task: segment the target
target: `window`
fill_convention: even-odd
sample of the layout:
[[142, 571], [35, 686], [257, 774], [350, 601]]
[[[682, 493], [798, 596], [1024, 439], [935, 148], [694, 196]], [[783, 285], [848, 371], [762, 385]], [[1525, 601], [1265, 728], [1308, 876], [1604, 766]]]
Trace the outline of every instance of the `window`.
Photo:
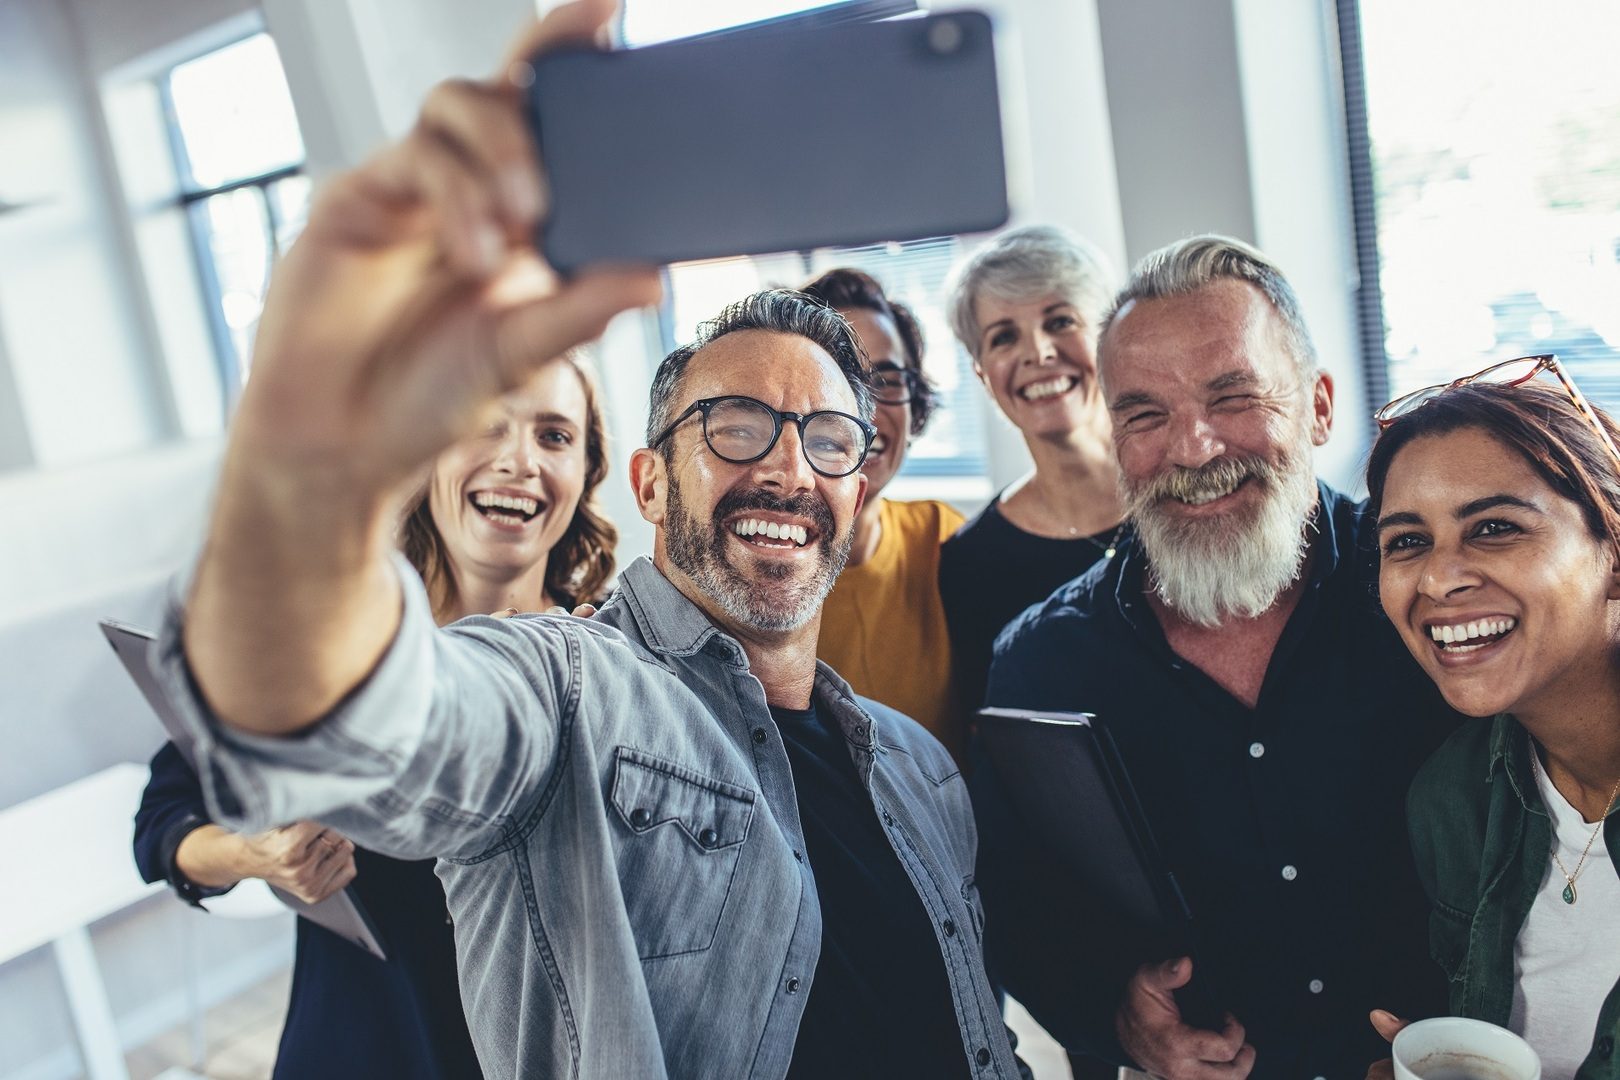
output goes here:
[[1369, 383], [1382, 400], [1479, 369], [1493, 360], [1529, 353], [1557, 352], [1590, 398], [1612, 410], [1620, 408], [1620, 137], [1620, 81], [1614, 74], [1613, 43], [1620, 39], [1620, 6], [1556, 0], [1531, 8], [1506, 0], [1438, 0], [1416, 5], [1395, 0], [1340, 0], [1353, 180], [1362, 260]]
[[986, 406], [968, 355], [950, 331], [946, 311], [945, 281], [960, 247], [953, 237], [852, 248], [837, 248], [777, 256], [718, 260], [670, 266], [663, 323], [666, 349], [693, 339], [698, 323], [715, 315], [727, 304], [762, 288], [794, 287], [827, 270], [841, 265], [865, 270], [882, 283], [888, 296], [911, 307], [921, 324], [925, 340], [925, 369], [941, 392], [941, 403], [926, 431], [909, 449], [902, 477], [981, 477], [986, 471], [983, 446]]
[[292, 242], [305, 221], [311, 184], [303, 174], [304, 149], [276, 46], [267, 34], [258, 33], [172, 68], [160, 82], [180, 187], [180, 200], [187, 213], [204, 288], [227, 401], [234, 400], [248, 374], [253, 338], [273, 262]]

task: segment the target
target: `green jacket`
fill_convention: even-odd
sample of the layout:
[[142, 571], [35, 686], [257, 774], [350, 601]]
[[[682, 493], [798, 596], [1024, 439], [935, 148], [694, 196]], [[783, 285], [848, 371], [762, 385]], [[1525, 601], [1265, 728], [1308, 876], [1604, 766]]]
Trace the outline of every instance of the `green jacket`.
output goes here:
[[[1514, 997], [1514, 944], [1543, 880], [1553, 838], [1551, 821], [1531, 775], [1526, 730], [1509, 715], [1463, 724], [1431, 758], [1416, 776], [1408, 798], [1409, 828], [1419, 876], [1431, 904], [1430, 952], [1448, 976], [1451, 1012], [1507, 1026]], [[1620, 989], [1607, 991], [1590, 1051], [1577, 1074], [1577, 1080], [1620, 1080], [1620, 1060], [1615, 1053], [1620, 1034]], [[1604, 832], [1610, 852], [1620, 854], [1620, 813], [1609, 814]], [[1620, 948], [1617, 942], [1592, 942], [1593, 947]]]

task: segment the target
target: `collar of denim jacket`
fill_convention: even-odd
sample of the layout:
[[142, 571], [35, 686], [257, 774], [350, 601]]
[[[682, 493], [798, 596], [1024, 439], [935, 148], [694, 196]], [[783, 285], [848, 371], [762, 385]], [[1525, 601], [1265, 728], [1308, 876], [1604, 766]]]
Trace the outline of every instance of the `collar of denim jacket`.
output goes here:
[[746, 655], [737, 641], [712, 624], [703, 611], [680, 591], [646, 556], [637, 558], [624, 569], [619, 580], [619, 595], [632, 610], [646, 647], [657, 653], [685, 657], [698, 653], [713, 639], [718, 638], [733, 663], [746, 668], [748, 664]]

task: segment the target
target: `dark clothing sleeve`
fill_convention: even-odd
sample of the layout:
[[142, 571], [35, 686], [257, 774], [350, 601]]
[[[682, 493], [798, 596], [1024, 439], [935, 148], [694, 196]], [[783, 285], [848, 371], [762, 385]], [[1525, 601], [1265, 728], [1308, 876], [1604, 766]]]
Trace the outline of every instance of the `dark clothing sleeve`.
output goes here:
[[151, 774], [135, 816], [133, 850], [137, 868], [146, 882], [168, 881], [180, 898], [193, 905], [206, 898], [228, 892], [230, 887], [210, 888], [196, 885], [185, 878], [174, 863], [177, 850], [184, 838], [197, 828], [211, 823], [207, 813], [199, 780], [173, 743], [169, 741], [158, 751], [150, 765]]

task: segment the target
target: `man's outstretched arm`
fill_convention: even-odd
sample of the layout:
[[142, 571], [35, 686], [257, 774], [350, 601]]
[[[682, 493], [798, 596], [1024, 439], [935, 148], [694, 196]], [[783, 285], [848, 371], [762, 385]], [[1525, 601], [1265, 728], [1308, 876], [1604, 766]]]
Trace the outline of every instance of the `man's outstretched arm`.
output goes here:
[[496, 80], [443, 83], [428, 99], [412, 133], [355, 170], [334, 177], [316, 197], [307, 226], [272, 279], [255, 347], [253, 372], [232, 430], [208, 537], [187, 598], [182, 642], [191, 674], [213, 714], [229, 727], [260, 735], [292, 735], [326, 715], [377, 666], [401, 623], [402, 593], [389, 555], [399, 495], [435, 454], [460, 436], [479, 406], [523, 382], [539, 366], [594, 336], [620, 311], [656, 302], [659, 285], [653, 270], [598, 271], [562, 284], [534, 253], [530, 237], [545, 208], [541, 173], [509, 71], [537, 50], [593, 42], [613, 14], [613, 0], [580, 0], [558, 8], [516, 40]]

